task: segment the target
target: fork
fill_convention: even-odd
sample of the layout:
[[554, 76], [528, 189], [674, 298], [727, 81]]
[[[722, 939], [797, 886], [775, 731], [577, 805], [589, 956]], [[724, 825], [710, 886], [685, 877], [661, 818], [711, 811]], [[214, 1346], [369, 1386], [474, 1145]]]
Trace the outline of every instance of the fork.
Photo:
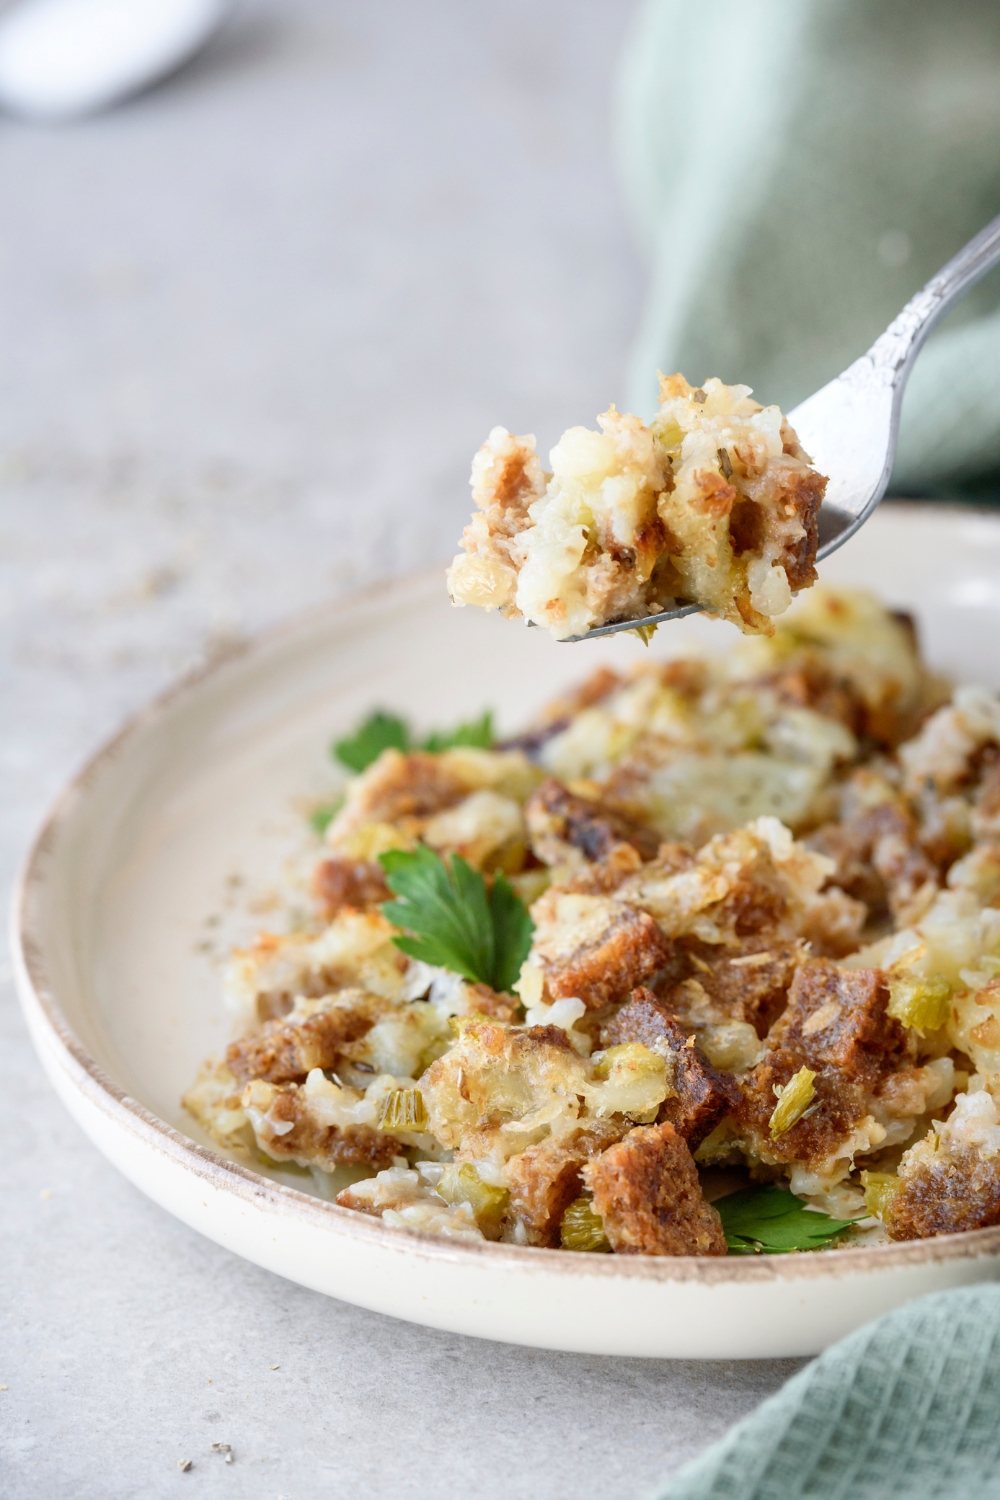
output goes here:
[[[1000, 262], [1000, 216], [996, 217], [955, 256], [907, 304], [866, 353], [835, 378], [788, 413], [788, 420], [816, 468], [830, 479], [818, 516], [819, 534], [818, 561], [844, 544], [866, 521], [886, 492], [895, 458], [903, 393], [917, 354], [933, 327], [971, 286]], [[652, 625], [700, 611], [699, 604], [686, 604], [672, 610], [594, 627], [570, 640], [579, 641]]]

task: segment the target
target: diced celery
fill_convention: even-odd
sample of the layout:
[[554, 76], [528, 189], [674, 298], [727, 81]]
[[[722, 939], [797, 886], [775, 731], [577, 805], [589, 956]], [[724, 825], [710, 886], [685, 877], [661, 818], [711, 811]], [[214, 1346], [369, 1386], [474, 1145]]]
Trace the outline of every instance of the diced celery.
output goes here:
[[861, 1177], [864, 1190], [864, 1199], [866, 1208], [871, 1215], [883, 1220], [887, 1206], [900, 1187], [899, 1179], [895, 1174], [872, 1171], [863, 1171]]
[[774, 1090], [778, 1103], [770, 1118], [769, 1127], [773, 1139], [791, 1129], [806, 1113], [815, 1095], [814, 1081], [817, 1074], [806, 1067], [802, 1067], [783, 1087], [775, 1085]]
[[471, 1207], [478, 1226], [486, 1238], [496, 1239], [499, 1235], [502, 1217], [509, 1201], [509, 1192], [506, 1188], [484, 1181], [473, 1164], [452, 1162], [445, 1165], [435, 1191], [451, 1205], [466, 1203]]
[[560, 1231], [561, 1246], [565, 1249], [584, 1252], [609, 1252], [611, 1248], [605, 1233], [602, 1219], [594, 1210], [592, 1200], [585, 1195], [574, 1200], [566, 1210], [561, 1220]]
[[890, 1000], [887, 1008], [888, 1014], [921, 1036], [940, 1029], [946, 1023], [952, 990], [948, 981], [940, 976], [924, 978], [908, 975], [902, 975], [889, 979]]
[[421, 1091], [414, 1086], [391, 1090], [383, 1100], [377, 1127], [382, 1131], [404, 1130], [421, 1132], [426, 1129], [428, 1122], [426, 1109]]

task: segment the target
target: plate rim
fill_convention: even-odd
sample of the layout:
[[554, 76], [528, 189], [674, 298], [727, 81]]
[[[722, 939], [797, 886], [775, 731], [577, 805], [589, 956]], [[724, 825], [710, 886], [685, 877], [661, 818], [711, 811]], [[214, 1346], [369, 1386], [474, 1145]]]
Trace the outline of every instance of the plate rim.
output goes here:
[[[10, 939], [16, 986], [29, 1031], [34, 1016], [69, 1083], [117, 1125], [218, 1190], [282, 1216], [305, 1217], [318, 1229], [360, 1240], [389, 1251], [467, 1265], [471, 1257], [486, 1257], [493, 1268], [519, 1274], [545, 1271], [615, 1280], [751, 1284], [852, 1276], [1000, 1254], [1000, 1225], [911, 1241], [805, 1254], [709, 1257], [689, 1256], [584, 1256], [568, 1251], [484, 1241], [457, 1240], [402, 1226], [392, 1226], [277, 1181], [192, 1139], [121, 1088], [86, 1048], [67, 1019], [47, 970], [44, 940], [38, 930], [38, 917], [44, 905], [50, 861], [55, 858], [60, 834], [94, 781], [103, 776], [123, 749], [154, 729], [173, 707], [214, 678], [296, 636], [331, 628], [364, 604], [406, 591], [442, 573], [440, 564], [389, 577], [284, 618], [230, 645], [178, 677], [137, 709], [85, 759], [52, 800], [28, 846], [15, 881], [10, 908]], [[955, 516], [953, 506], [896, 502], [891, 511]], [[997, 509], [969, 505], [960, 510], [991, 518], [1000, 527]]]

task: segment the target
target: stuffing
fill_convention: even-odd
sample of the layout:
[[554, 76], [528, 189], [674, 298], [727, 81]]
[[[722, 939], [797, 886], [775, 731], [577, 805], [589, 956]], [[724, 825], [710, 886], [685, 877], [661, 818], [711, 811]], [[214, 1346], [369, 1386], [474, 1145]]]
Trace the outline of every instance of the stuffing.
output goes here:
[[447, 1238], [478, 1240], [484, 1238], [468, 1203], [448, 1204], [416, 1171], [402, 1167], [391, 1167], [340, 1192], [335, 1200], [340, 1206], [382, 1219], [389, 1224], [441, 1235]]
[[241, 1102], [260, 1149], [276, 1162], [290, 1160], [301, 1166], [314, 1166], [329, 1173], [340, 1165], [362, 1163], [374, 1169], [388, 1166], [404, 1149], [400, 1140], [378, 1129], [380, 1107], [387, 1093], [397, 1086], [392, 1078], [377, 1078], [366, 1093], [343, 1087], [329, 1080], [319, 1068], [309, 1074], [304, 1084], [272, 1084], [256, 1079], [246, 1084]]
[[836, 861], [831, 881], [852, 896], [864, 902], [874, 914], [886, 908], [901, 925], [921, 915], [933, 901], [939, 886], [938, 870], [922, 846], [918, 818], [884, 776], [865, 768], [854, 773], [845, 790], [841, 821], [820, 828], [806, 840], [808, 846]]
[[537, 927], [530, 961], [544, 973], [547, 990], [553, 998], [578, 998], [594, 1009], [625, 997], [632, 988], [654, 974], [669, 957], [669, 943], [653, 917], [615, 897], [565, 893], [553, 888], [536, 902], [532, 912]]
[[[773, 818], [761, 818], [745, 828], [712, 838], [699, 852], [690, 867], [677, 871], [674, 861], [663, 871], [655, 860], [620, 885], [614, 897], [652, 915], [668, 939], [693, 938], [708, 944], [736, 948], [753, 934], [767, 933], [768, 940], [797, 938], [808, 924], [820, 923], [832, 897], [820, 891], [832, 870], [831, 862], [794, 841], [788, 830]], [[558, 898], [552, 890], [542, 900], [549, 903]], [[833, 898], [839, 910], [840, 904], [838, 894]]]
[[248, 1119], [241, 1102], [243, 1088], [240, 1082], [220, 1060], [212, 1059], [203, 1064], [192, 1086], [182, 1097], [183, 1106], [197, 1123], [222, 1146], [239, 1154], [244, 1153], [252, 1138]]
[[608, 621], [641, 618], [688, 600], [750, 632], [769, 632], [796, 592], [816, 580], [817, 516], [827, 481], [815, 472], [777, 407], [760, 408], [745, 386], [727, 387], [714, 378], [695, 389], [679, 375], [661, 378], [660, 406], [650, 426], [612, 407], [598, 419], [600, 431], [570, 428], [550, 454], [551, 476], [541, 475], [531, 438], [516, 438], [496, 428], [474, 461], [472, 484], [477, 513], [462, 537], [463, 549], [448, 571], [448, 586], [454, 604], [475, 604], [544, 626], [558, 639], [571, 638]]
[[584, 1121], [654, 1115], [671, 1088], [664, 1058], [643, 1047], [618, 1048], [615, 1055], [588, 1061], [574, 1047], [565, 1030], [555, 1025], [518, 1027], [475, 1021], [462, 1023], [456, 1044], [430, 1067], [418, 1082], [427, 1111], [430, 1134], [466, 1160], [503, 1162], [541, 1141], [574, 1131]]
[[331, 857], [320, 861], [313, 874], [313, 890], [327, 918], [331, 919], [344, 907], [359, 909], [377, 905], [391, 898], [380, 865], [366, 861]]
[[241, 1084], [254, 1077], [278, 1084], [303, 1077], [314, 1068], [334, 1068], [347, 1045], [368, 1033], [378, 1018], [390, 1008], [380, 997], [357, 990], [349, 990], [314, 1001], [299, 998], [287, 1017], [268, 1021], [256, 1032], [231, 1044], [226, 1053], [226, 1065]]
[[650, 828], [602, 801], [599, 795], [583, 796], [571, 792], [554, 778], [548, 778], [535, 792], [524, 810], [533, 853], [542, 863], [565, 870], [574, 870], [605, 859], [622, 844], [633, 846], [641, 858], [652, 859], [656, 854], [661, 840]]
[[[741, 1097], [728, 1130], [725, 1124], [710, 1136], [699, 1151], [699, 1161], [732, 1160], [733, 1146], [753, 1166], [780, 1168], [788, 1172], [792, 1190], [806, 1196], [829, 1190], [848, 1176], [858, 1155], [865, 1156], [885, 1142], [887, 1131], [876, 1117], [872, 1099], [863, 1086], [831, 1066], [813, 1072], [792, 1052], [776, 1048], [767, 1050], [759, 1063], [740, 1080]], [[791, 1085], [795, 1094], [802, 1093], [805, 1106], [800, 1112], [796, 1105], [783, 1120], [777, 1113]]]
[[972, 779], [976, 768], [976, 759], [986, 746], [996, 746], [1000, 741], [1000, 699], [996, 694], [978, 686], [967, 685], [958, 687], [951, 703], [939, 709], [927, 722], [917, 736], [898, 750], [906, 789], [915, 793], [928, 781], [939, 792], [952, 791]]
[[995, 1099], [998, 1080], [993, 1075], [971, 1079], [968, 1092], [958, 1094], [948, 1120], [936, 1122], [929, 1133], [904, 1153], [898, 1169], [898, 1178], [884, 1195], [883, 1220], [891, 1240], [907, 1240], [985, 1227], [1000, 1223], [1000, 1120]]
[[889, 1013], [889, 984], [879, 970], [845, 970], [828, 961], [814, 960], [803, 963], [797, 970], [788, 995], [787, 1007], [768, 1033], [768, 1047], [783, 1050], [811, 1069], [834, 1068], [843, 1079], [858, 1083], [870, 1092], [884, 1072], [913, 1062], [916, 1042], [904, 1026]]
[[[551, 704], [527, 733], [494, 749], [387, 750], [350, 781], [309, 880], [292, 861], [287, 931], [264, 932], [230, 958], [224, 986], [236, 1033], [224, 1056], [206, 1061], [182, 1102], [222, 1150], [268, 1167], [294, 1164], [324, 1197], [363, 1173], [336, 1201], [385, 1223], [463, 1239], [611, 1254], [725, 1254], [719, 1219], [702, 1194], [699, 1175], [723, 1167], [753, 1184], [779, 1183], [840, 1219], [869, 1208], [882, 1222], [839, 1243], [913, 1238], [1000, 1223], [1000, 696], [976, 687], [948, 690], [921, 665], [913, 625], [860, 592], [816, 586], [775, 624], [723, 654], [644, 660], [628, 671], [603, 667]], [[650, 429], [612, 412], [598, 434], [567, 434], [550, 484], [528, 442], [497, 431], [476, 463], [478, 511], [467, 559], [486, 597], [515, 613], [573, 505], [589, 505], [587, 552], [561, 577], [566, 611], [631, 607], [650, 590], [704, 586], [704, 558], [717, 557], [719, 613], [749, 605], [751, 630], [763, 630], [761, 599], [806, 577], [811, 479], [781, 418], [710, 382], [703, 394], [672, 387]], [[417, 919], [402, 933], [381, 912], [390, 894], [379, 856], [393, 849], [398, 898]], [[700, 461], [707, 434], [726, 452], [731, 475]], [[677, 534], [666, 564], [657, 538], [668, 517]]]
[[378, 913], [343, 908], [319, 933], [261, 934], [249, 949], [236, 951], [227, 967], [224, 992], [228, 1008], [246, 1024], [265, 1022], [288, 1014], [298, 998], [317, 999], [339, 990], [359, 988], [384, 998], [396, 998], [402, 991], [408, 962], [392, 942], [393, 927]]
[[695, 1039], [648, 989], [638, 988], [600, 1035], [602, 1043], [607, 1049], [636, 1042], [663, 1056], [668, 1063], [668, 1075], [672, 1091], [660, 1106], [657, 1122], [669, 1121], [693, 1152], [734, 1107], [740, 1097], [734, 1080], [714, 1068], [697, 1045]]
[[600, 1217], [608, 1240], [615, 1253], [657, 1255], [723, 1255], [728, 1252], [718, 1213], [705, 1201], [693, 1159], [686, 1143], [669, 1122], [649, 1127], [636, 1127], [622, 1140], [582, 1168], [582, 1178], [593, 1195], [593, 1208]]
[[584, 1165], [620, 1138], [628, 1125], [623, 1121], [595, 1120], [567, 1133], [553, 1136], [513, 1156], [505, 1163], [504, 1176], [510, 1195], [502, 1237], [513, 1243], [557, 1247], [560, 1241], [560, 1228], [564, 1212], [580, 1193], [581, 1171]]
[[494, 751], [460, 746], [437, 753], [386, 749], [372, 765], [349, 783], [343, 805], [326, 830], [326, 841], [342, 860], [373, 863], [380, 854], [396, 848], [411, 849], [419, 839], [439, 850], [457, 852], [477, 867], [519, 869], [527, 839], [521, 807], [542, 776], [520, 750]]
[[756, 1037], [763, 1039], [786, 1003], [788, 990], [796, 970], [809, 954], [809, 946], [798, 939], [784, 940], [763, 932], [747, 936], [734, 948], [705, 943], [695, 938], [683, 939], [674, 948], [674, 963], [656, 987], [673, 1014], [698, 1031], [735, 1022], [748, 1025]]

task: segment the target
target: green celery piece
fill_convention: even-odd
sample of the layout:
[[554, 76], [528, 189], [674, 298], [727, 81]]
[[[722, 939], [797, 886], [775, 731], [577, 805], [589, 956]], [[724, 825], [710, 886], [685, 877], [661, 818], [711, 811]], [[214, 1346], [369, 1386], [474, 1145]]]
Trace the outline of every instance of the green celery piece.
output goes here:
[[406, 955], [458, 973], [469, 981], [485, 983], [498, 990], [510, 990], [530, 946], [533, 924], [525, 906], [499, 871], [491, 891], [487, 891], [484, 877], [458, 855], [452, 855], [449, 864], [427, 847], [420, 844], [413, 852], [393, 850], [379, 856], [389, 888], [399, 899], [381, 905], [385, 917], [404, 932], [393, 940]]
[[459, 724], [456, 728], [450, 731], [432, 731], [422, 743], [420, 748], [430, 752], [439, 752], [446, 749], [463, 746], [487, 749], [491, 749], [495, 742], [495, 736], [492, 711], [487, 708], [479, 718]]
[[770, 1185], [745, 1189], [715, 1200], [713, 1207], [719, 1212], [730, 1254], [770, 1253], [775, 1254], [823, 1248], [845, 1232], [854, 1221], [836, 1219], [807, 1208], [797, 1196], [787, 1190]]
[[395, 715], [376, 710], [366, 719], [352, 735], [335, 742], [331, 748], [333, 754], [345, 767], [356, 773], [360, 773], [373, 763], [386, 748], [394, 748], [405, 752], [411, 747], [411, 737], [409, 727], [405, 720]]

